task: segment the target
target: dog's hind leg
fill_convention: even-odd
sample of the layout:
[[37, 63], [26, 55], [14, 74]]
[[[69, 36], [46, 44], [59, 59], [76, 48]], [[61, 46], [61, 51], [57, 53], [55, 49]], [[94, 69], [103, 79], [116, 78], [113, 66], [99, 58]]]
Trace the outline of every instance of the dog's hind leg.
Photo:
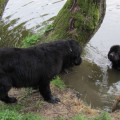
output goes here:
[[8, 92], [11, 88], [12, 87], [10, 78], [7, 76], [5, 76], [4, 72], [1, 72], [0, 70], [0, 100], [6, 103], [15, 103], [17, 101], [16, 98], [12, 97], [14, 98], [8, 96]]
[[60, 99], [55, 97], [51, 94], [50, 85], [50, 83], [42, 83], [41, 85], [40, 83], [39, 90], [39, 91], [43, 97], [45, 101], [49, 102], [50, 103], [56, 103], [60, 102]]

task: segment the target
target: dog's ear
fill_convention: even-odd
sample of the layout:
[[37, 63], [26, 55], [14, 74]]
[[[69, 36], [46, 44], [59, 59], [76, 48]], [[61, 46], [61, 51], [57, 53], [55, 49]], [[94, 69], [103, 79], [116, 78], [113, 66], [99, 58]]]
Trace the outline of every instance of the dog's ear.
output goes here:
[[72, 39], [69, 39], [70, 49], [71, 52], [77, 52], [77, 50], [80, 54], [81, 56], [82, 50], [82, 46], [76, 41]]

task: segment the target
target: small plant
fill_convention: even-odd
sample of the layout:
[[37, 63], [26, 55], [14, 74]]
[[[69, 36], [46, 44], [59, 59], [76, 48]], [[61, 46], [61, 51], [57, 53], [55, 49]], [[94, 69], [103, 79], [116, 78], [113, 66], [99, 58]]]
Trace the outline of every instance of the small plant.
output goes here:
[[30, 36], [30, 34], [23, 40], [23, 44], [22, 48], [28, 47], [34, 45], [39, 42], [40, 35], [37, 34]]
[[65, 84], [64, 83], [60, 78], [58, 75], [52, 82], [51, 80], [51, 84], [52, 84], [59, 88], [64, 89], [65, 88]]
[[40, 42], [40, 40], [44, 40], [43, 41], [45, 40], [44, 33], [48, 32], [54, 29], [53, 24], [49, 24], [51, 25], [46, 25], [45, 27], [41, 28], [38, 34], [35, 34], [31, 36], [29, 33], [28, 36], [22, 41], [23, 43], [22, 48], [25, 48], [36, 44]]

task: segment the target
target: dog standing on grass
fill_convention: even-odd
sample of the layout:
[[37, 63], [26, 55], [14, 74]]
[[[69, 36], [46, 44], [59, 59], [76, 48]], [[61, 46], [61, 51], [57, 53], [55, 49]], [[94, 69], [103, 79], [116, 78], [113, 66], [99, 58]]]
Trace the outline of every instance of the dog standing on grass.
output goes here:
[[75, 65], [80, 65], [81, 61], [82, 61], [80, 56], [82, 51], [82, 49], [80, 45], [75, 41], [71, 39], [67, 39], [69, 40], [60, 40], [52, 42], [47, 43], [39, 44], [35, 46], [27, 48], [10, 48], [8, 47], [0, 48], [0, 100], [6, 103], [14, 103], [17, 101], [16, 98], [8, 96], [8, 91], [13, 87], [17, 88], [38, 87], [40, 93], [43, 97], [45, 101], [52, 103], [56, 103], [60, 102], [60, 99], [55, 97], [51, 94], [50, 86], [50, 82], [53, 78], [55, 76], [62, 72], [64, 69], [69, 68]]

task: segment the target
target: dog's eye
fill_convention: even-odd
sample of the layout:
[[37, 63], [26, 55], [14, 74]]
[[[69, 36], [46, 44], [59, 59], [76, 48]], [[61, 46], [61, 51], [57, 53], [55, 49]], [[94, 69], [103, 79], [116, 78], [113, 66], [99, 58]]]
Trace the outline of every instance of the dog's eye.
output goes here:
[[70, 49], [69, 49], [71, 53], [72, 51], [71, 47]]

